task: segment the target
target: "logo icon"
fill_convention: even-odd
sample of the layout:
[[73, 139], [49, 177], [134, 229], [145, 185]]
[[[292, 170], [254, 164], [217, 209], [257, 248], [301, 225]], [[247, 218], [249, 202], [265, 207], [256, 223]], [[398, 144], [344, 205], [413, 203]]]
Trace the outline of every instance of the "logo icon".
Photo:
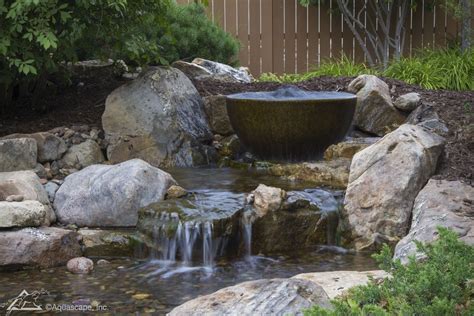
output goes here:
[[43, 289], [34, 291], [30, 293], [23, 289], [20, 294], [15, 297], [10, 299], [5, 303], [0, 306], [1, 308], [6, 306], [6, 312], [7, 310], [6, 316], [9, 316], [12, 312], [17, 311], [43, 311], [42, 305], [38, 303], [38, 299], [43, 295], [50, 295], [49, 292]]

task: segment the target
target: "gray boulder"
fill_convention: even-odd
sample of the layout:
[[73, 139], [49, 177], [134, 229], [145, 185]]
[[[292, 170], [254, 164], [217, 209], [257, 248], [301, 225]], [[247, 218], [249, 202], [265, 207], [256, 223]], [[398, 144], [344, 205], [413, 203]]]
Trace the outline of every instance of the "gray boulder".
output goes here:
[[309, 281], [300, 279], [263, 279], [259, 280], [246, 282], [233, 286], [222, 289], [214, 293], [196, 298], [181, 305], [172, 310], [169, 315], [173, 316], [182, 315], [234, 315], [238, 316], [243, 315], [303, 315], [303, 310], [315, 305], [318, 305], [325, 308], [332, 308], [328, 297], [324, 290], [318, 285]]
[[108, 159], [115, 163], [124, 161], [134, 158], [140, 158], [157, 167], [170, 166], [190, 166], [208, 163], [203, 142], [210, 143], [212, 136], [204, 112], [201, 97], [191, 82], [180, 70], [173, 68], [155, 67], [144, 73], [139, 78], [120, 87], [111, 93], [107, 98], [105, 111], [102, 117], [102, 121], [106, 139], [110, 144], [107, 150]]
[[74, 231], [51, 227], [44, 227], [40, 228], [26, 228], [14, 231], [0, 231], [0, 266], [0, 270], [5, 269], [20, 268], [26, 266], [38, 266], [43, 268], [47, 268], [64, 264], [70, 259], [81, 255], [81, 251], [77, 236], [79, 236]]
[[204, 67], [197, 64], [187, 62], [179, 60], [172, 63], [172, 67], [176, 68], [183, 72], [188, 78], [193, 79], [197, 79], [201, 77], [207, 77], [212, 75], [212, 73]]
[[67, 177], [64, 183], [56, 193], [54, 204], [60, 223], [91, 227], [106, 226], [136, 226], [138, 218], [138, 210], [143, 207], [162, 200], [168, 188], [175, 182], [169, 174], [137, 158], [129, 161], [115, 165], [92, 165]]
[[36, 167], [37, 159], [37, 144], [35, 140], [30, 138], [18, 138], [14, 139], [8, 139], [0, 140], [0, 172], [6, 172], [13, 171], [34, 169]]
[[421, 97], [418, 93], [412, 92], [413, 93], [409, 93], [399, 96], [393, 103], [394, 107], [402, 111], [409, 112], [410, 112], [416, 109], [420, 104]]
[[388, 85], [377, 77], [372, 75], [360, 75], [349, 84], [348, 91], [352, 92], [357, 94], [357, 103], [354, 121], [354, 125], [366, 132], [372, 133], [377, 135], [382, 136], [395, 129], [405, 121], [405, 116], [393, 106]]
[[438, 158], [443, 149], [445, 139], [418, 126], [405, 124], [376, 143], [357, 153], [353, 158], [350, 171], [349, 180], [344, 202], [344, 207], [341, 213], [345, 242], [358, 250], [377, 249], [384, 242], [394, 244], [404, 237], [408, 230], [412, 207], [415, 198], [436, 169]]
[[409, 234], [402, 239], [397, 245], [395, 249], [394, 258], [399, 259], [404, 263], [408, 263], [408, 257], [412, 255], [419, 258], [423, 257], [416, 250], [415, 240], [425, 243], [430, 243], [437, 239], [437, 226], [449, 228], [455, 231], [459, 236], [461, 240], [470, 245], [474, 245], [474, 189], [472, 186], [456, 181], [437, 180], [431, 179], [419, 193], [414, 202], [411, 226]]
[[2, 139], [27, 138], [31, 138], [36, 140], [37, 146], [37, 157], [38, 161], [42, 163], [56, 160], [60, 159], [62, 155], [66, 152], [67, 146], [63, 139], [56, 136], [49, 132], [38, 132], [40, 133], [28, 134], [14, 134], [3, 137]]
[[214, 96], [203, 97], [204, 107], [211, 129], [214, 134], [219, 134], [225, 136], [230, 135], [234, 133], [233, 129], [231, 125], [226, 106], [226, 97], [222, 95], [212, 95]]
[[78, 168], [78, 169], [103, 162], [105, 159], [100, 147], [95, 141], [91, 140], [87, 140], [81, 143], [71, 146], [61, 160], [60, 163], [63, 168]]

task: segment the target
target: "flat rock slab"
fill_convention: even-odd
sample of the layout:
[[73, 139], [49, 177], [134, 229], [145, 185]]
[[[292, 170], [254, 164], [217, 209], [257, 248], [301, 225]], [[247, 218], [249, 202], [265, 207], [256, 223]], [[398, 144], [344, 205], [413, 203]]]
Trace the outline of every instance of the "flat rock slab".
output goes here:
[[16, 269], [25, 266], [38, 266], [44, 268], [56, 266], [64, 264], [70, 259], [81, 256], [81, 251], [76, 232], [64, 229], [52, 227], [44, 227], [40, 228], [27, 228], [11, 231], [0, 231], [0, 265], [0, 269]]
[[395, 249], [394, 258], [399, 259], [404, 263], [408, 263], [408, 256], [414, 256], [418, 258], [422, 258], [421, 254], [417, 253], [416, 248], [415, 240], [425, 243], [430, 243], [436, 240], [438, 236], [437, 229], [438, 226], [449, 228], [453, 230], [458, 234], [460, 239], [469, 245], [474, 245], [474, 189], [472, 186], [456, 181], [437, 180], [431, 179], [419, 193], [416, 198], [414, 204], [411, 226], [409, 234], [398, 243]]
[[138, 238], [136, 232], [133, 230], [115, 230], [93, 229], [81, 229], [77, 232], [82, 237], [82, 241], [84, 256], [89, 257], [105, 257], [109, 258], [120, 257], [133, 257], [135, 252], [135, 247], [137, 244]]
[[322, 287], [310, 281], [298, 279], [263, 279], [261, 280], [246, 282], [230, 287], [225, 288], [209, 295], [199, 297], [183, 304], [172, 310], [169, 315], [204, 315], [208, 316], [219, 315], [303, 315], [303, 310], [315, 305], [327, 308], [331, 307], [329, 299]]
[[300, 274], [293, 277], [293, 279], [303, 279], [314, 283], [322, 287], [325, 291], [330, 299], [333, 299], [345, 293], [349, 289], [356, 286], [365, 285], [372, 279], [375, 281], [386, 278], [390, 275], [382, 270], [374, 270], [372, 271], [341, 271], [321, 272]]
[[49, 226], [51, 221], [51, 210], [49, 205], [45, 205], [37, 201], [32, 201], [10, 202], [0, 201], [0, 228], [23, 227]]
[[342, 158], [329, 161], [309, 162], [290, 164], [279, 164], [271, 165], [268, 171], [271, 174], [277, 176], [282, 176], [294, 180], [298, 180], [310, 182], [317, 186], [326, 186], [339, 189], [345, 189], [347, 186], [351, 161], [352, 160]]

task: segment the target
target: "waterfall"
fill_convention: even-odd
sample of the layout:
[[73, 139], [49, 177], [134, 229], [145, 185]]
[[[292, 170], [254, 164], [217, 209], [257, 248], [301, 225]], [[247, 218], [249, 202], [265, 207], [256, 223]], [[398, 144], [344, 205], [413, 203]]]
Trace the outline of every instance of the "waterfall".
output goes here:
[[164, 213], [160, 214], [160, 224], [154, 227], [153, 236], [155, 245], [157, 249], [152, 253], [152, 256], [161, 260], [169, 262], [175, 262], [179, 259], [185, 266], [189, 266], [193, 261], [193, 254], [195, 250], [201, 250], [203, 265], [208, 268], [214, 267], [215, 255], [219, 241], [213, 238], [213, 226], [211, 222], [206, 222], [190, 221], [182, 222], [176, 213]]
[[243, 232], [242, 230], [244, 245], [245, 258], [248, 259], [251, 257], [252, 253], [251, 245], [252, 243], [252, 224], [254, 220], [254, 215], [252, 211], [245, 211], [243, 214], [242, 218], [242, 222]]

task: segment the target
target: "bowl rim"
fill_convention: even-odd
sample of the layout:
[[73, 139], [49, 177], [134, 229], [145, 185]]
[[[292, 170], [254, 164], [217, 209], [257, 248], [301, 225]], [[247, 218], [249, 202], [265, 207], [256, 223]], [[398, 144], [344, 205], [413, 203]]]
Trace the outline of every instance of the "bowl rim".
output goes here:
[[343, 97], [325, 98], [312, 98], [290, 97], [286, 97], [275, 99], [266, 99], [254, 97], [241, 97], [246, 94], [257, 93], [271, 93], [277, 90], [273, 90], [271, 91], [250, 91], [231, 94], [225, 96], [226, 100], [239, 101], [256, 101], [260, 103], [285, 103], [290, 102], [295, 103], [304, 102], [304, 103], [311, 102], [315, 102], [317, 103], [324, 102], [345, 101], [356, 100], [358, 95], [343, 91], [314, 91], [310, 90], [306, 92], [313, 93], [322, 93], [339, 94]]

